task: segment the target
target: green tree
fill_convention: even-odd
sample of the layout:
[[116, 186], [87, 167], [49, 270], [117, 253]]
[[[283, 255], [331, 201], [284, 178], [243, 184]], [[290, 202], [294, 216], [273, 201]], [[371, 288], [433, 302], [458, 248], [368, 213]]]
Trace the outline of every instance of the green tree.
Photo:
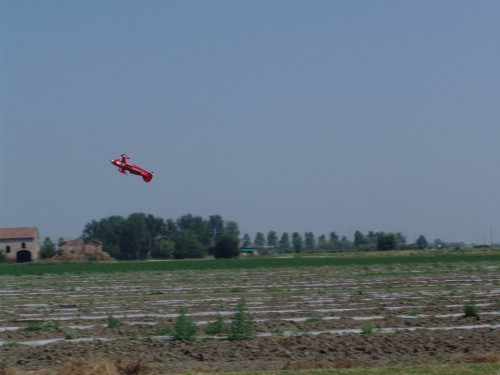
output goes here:
[[196, 234], [190, 231], [185, 231], [179, 235], [175, 244], [175, 249], [173, 255], [175, 259], [196, 258], [201, 258], [206, 254], [206, 249], [204, 245], [200, 243], [197, 238]]
[[329, 240], [333, 248], [335, 249], [339, 247], [339, 237], [333, 230], [329, 235]]
[[232, 233], [237, 237], [239, 237], [240, 233], [239, 228], [237, 223], [233, 221], [226, 221], [224, 226], [224, 230], [225, 230], [228, 232]]
[[132, 213], [127, 219], [122, 228], [120, 239], [120, 250], [125, 259], [145, 259], [150, 258], [152, 252], [155, 248], [157, 239], [163, 234], [165, 233], [165, 224], [163, 219], [154, 217], [153, 215], [147, 215], [143, 213]]
[[208, 220], [207, 224], [207, 228], [209, 239], [209, 246], [214, 246], [219, 235], [220, 235], [224, 228], [224, 221], [220, 215], [211, 215]]
[[242, 248], [250, 248], [252, 244], [251, 241], [249, 234], [244, 234], [243, 238], [242, 239]]
[[152, 251], [151, 255], [153, 258], [160, 259], [168, 259], [172, 258], [174, 253], [175, 247], [175, 242], [172, 241], [167, 239], [161, 239], [156, 245], [154, 250]]
[[186, 232], [188, 231], [195, 235], [197, 240], [207, 249], [211, 246], [211, 239], [210, 234], [208, 228], [208, 222], [199, 216], [194, 216], [191, 214], [186, 214], [177, 219], [177, 227], [180, 233]]
[[186, 315], [184, 308], [180, 308], [179, 315], [175, 321], [174, 325], [173, 340], [183, 341], [186, 342], [190, 342], [195, 341], [196, 337], [197, 330], [197, 326], [195, 322], [191, 318]]
[[253, 319], [251, 315], [246, 312], [244, 298], [239, 300], [236, 312], [233, 317], [230, 327], [230, 333], [229, 340], [242, 340], [251, 338], [253, 335]]
[[292, 235], [292, 245], [294, 252], [298, 253], [302, 251], [303, 249], [303, 241], [302, 237], [298, 232], [294, 232]]
[[397, 234], [393, 233], [387, 233], [381, 232], [378, 237], [377, 245], [377, 249], [383, 251], [388, 250], [392, 250], [396, 249], [399, 241]]
[[347, 238], [346, 236], [342, 236], [338, 246], [340, 250], [341, 249], [343, 250], [347, 249], [350, 249], [351, 247], [351, 243]]
[[420, 235], [417, 240], [416, 243], [417, 248], [421, 250], [426, 249], [428, 246], [428, 241], [426, 239], [423, 235]]
[[281, 250], [286, 252], [290, 250], [291, 247], [289, 234], [286, 232], [285, 232], [281, 235], [278, 246]]
[[313, 232], [306, 232], [304, 235], [304, 236], [305, 249], [308, 251], [314, 251], [316, 247], [316, 241]]
[[255, 236], [254, 242], [254, 246], [259, 247], [264, 246], [265, 244], [265, 239], [263, 233], [259, 232], [257, 232]]
[[42, 243], [42, 245], [40, 249], [40, 255], [42, 259], [46, 259], [54, 257], [56, 254], [56, 248], [55, 244], [49, 237], [45, 237]]
[[368, 241], [366, 237], [358, 230], [354, 232], [354, 246], [357, 248], [362, 247], [360, 246], [364, 245], [368, 244]]
[[275, 231], [269, 231], [267, 235], [267, 245], [270, 246], [276, 247], [278, 244], [278, 239], [277, 235]]
[[229, 258], [238, 257], [240, 253], [239, 246], [239, 241], [237, 236], [233, 233], [228, 231], [223, 231], [218, 237], [216, 241], [214, 254], [215, 258]]
[[327, 241], [326, 236], [323, 234], [318, 237], [318, 243], [317, 245], [318, 249], [322, 251], [329, 250], [333, 247], [331, 243], [332, 242]]
[[122, 259], [119, 245], [121, 235], [126, 219], [120, 216], [115, 215], [97, 221], [93, 220], [85, 225], [82, 236], [85, 242], [92, 240], [97, 240], [103, 243], [103, 250], [115, 258]]

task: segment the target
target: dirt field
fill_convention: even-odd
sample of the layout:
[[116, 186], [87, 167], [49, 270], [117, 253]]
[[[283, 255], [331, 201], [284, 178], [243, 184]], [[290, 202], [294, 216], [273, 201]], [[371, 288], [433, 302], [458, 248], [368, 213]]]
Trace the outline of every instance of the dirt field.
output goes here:
[[[379, 365], [484, 362], [499, 360], [500, 352], [500, 273], [496, 263], [448, 264], [439, 263], [425, 265], [363, 266], [213, 271], [144, 272], [138, 273], [41, 275], [37, 276], [0, 276], [0, 360], [3, 367], [20, 370], [36, 370], [57, 367], [79, 359], [92, 360], [103, 357], [143, 364], [165, 373], [193, 371], [233, 371], [352, 367], [362, 365]], [[207, 338], [203, 329], [220, 314], [229, 325], [241, 298], [246, 302], [246, 310], [253, 317], [254, 339], [230, 342], [225, 335]], [[181, 308], [198, 324], [198, 339], [194, 342], [171, 341], [170, 332]], [[465, 305], [475, 305], [478, 316], [464, 317]]]

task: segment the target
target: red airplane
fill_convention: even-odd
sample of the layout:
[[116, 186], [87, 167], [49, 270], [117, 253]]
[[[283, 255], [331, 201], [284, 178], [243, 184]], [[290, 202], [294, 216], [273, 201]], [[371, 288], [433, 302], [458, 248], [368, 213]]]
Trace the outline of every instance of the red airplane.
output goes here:
[[127, 172], [137, 175], [141, 176], [145, 182], [150, 182], [153, 177], [153, 172], [146, 171], [146, 170], [132, 163], [125, 161], [130, 158], [125, 154], [121, 154], [121, 159], [116, 159], [110, 160], [112, 164], [118, 167], [118, 171], [123, 174], [127, 174]]

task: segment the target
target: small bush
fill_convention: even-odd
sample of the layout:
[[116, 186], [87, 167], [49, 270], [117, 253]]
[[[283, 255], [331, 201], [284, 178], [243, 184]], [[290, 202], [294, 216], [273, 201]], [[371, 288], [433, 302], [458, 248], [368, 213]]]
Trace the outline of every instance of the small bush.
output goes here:
[[183, 341], [188, 342], [195, 341], [196, 337], [197, 327], [193, 320], [185, 314], [185, 311], [182, 307], [179, 312], [179, 315], [176, 320], [174, 325], [173, 340]]
[[233, 317], [230, 329], [230, 333], [229, 340], [242, 340], [251, 338], [253, 335], [253, 319], [251, 315], [245, 311], [245, 303], [244, 299], [240, 299], [238, 303], [237, 310]]
[[416, 316], [420, 315], [420, 313], [417, 309], [413, 309], [408, 311], [404, 314], [406, 315], [409, 316]]
[[118, 328], [120, 325], [121, 327], [121, 321], [117, 318], [112, 316], [108, 316], [107, 321], [107, 327], [110, 328]]
[[362, 334], [368, 335], [373, 333], [374, 328], [375, 328], [373, 324], [369, 323], [363, 323], [360, 328], [362, 332]]
[[155, 329], [155, 335], [158, 336], [163, 336], [170, 335], [172, 334], [172, 330], [170, 327], [164, 326], [157, 326]]
[[222, 334], [227, 332], [226, 324], [222, 315], [218, 314], [217, 313], [216, 320], [213, 322], [208, 323], [208, 324], [205, 329], [205, 334], [210, 335], [217, 335]]
[[69, 331], [68, 330], [65, 334], [65, 339], [69, 340], [73, 340], [79, 338], [79, 333], [73, 330]]
[[312, 323], [317, 322], [321, 320], [321, 318], [317, 316], [311, 316], [313, 317], [308, 317], [305, 321], [305, 323]]
[[37, 321], [35, 322], [29, 322], [25, 329], [32, 332], [35, 331], [53, 331], [60, 330], [60, 323], [57, 321], [43, 321], [41, 322]]
[[479, 309], [475, 304], [474, 302], [470, 302], [464, 306], [464, 317], [472, 317], [479, 318]]

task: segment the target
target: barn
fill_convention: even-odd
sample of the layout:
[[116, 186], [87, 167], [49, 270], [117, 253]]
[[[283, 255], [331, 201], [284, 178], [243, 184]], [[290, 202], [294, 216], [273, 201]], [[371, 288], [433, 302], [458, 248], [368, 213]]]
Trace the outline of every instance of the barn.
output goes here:
[[35, 227], [2, 227], [0, 230], [0, 250], [5, 254], [7, 262], [15, 262], [19, 263], [30, 262], [35, 262], [40, 260], [40, 242], [38, 229]]

